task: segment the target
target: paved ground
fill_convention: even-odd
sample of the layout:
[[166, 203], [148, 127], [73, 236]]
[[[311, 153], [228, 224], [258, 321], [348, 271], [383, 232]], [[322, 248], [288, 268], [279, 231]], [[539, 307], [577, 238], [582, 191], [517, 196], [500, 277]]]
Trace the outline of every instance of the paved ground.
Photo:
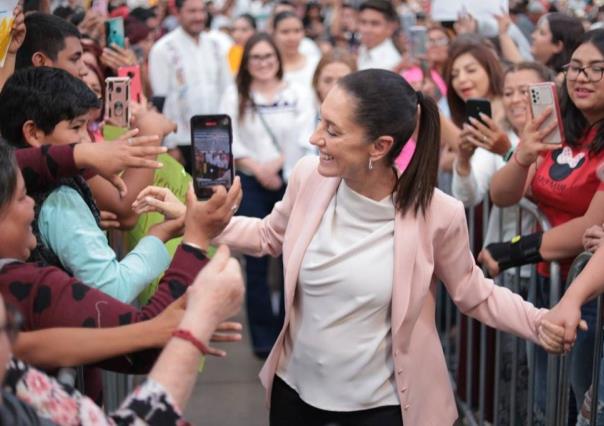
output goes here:
[[264, 391], [258, 379], [258, 374], [263, 362], [255, 358], [251, 350], [245, 322], [245, 314], [241, 313], [238, 318], [244, 325], [244, 340], [238, 343], [222, 345], [228, 352], [227, 358], [222, 359], [208, 358], [204, 371], [198, 379], [197, 384], [188, 406], [186, 417], [193, 425], [208, 426], [268, 426], [268, 414], [264, 402]]

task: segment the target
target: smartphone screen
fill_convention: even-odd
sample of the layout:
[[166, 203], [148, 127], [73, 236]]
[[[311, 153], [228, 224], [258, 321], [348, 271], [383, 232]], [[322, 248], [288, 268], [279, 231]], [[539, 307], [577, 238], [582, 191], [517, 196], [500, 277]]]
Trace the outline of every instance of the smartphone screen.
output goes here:
[[125, 48], [125, 33], [124, 22], [123, 18], [119, 17], [117, 18], [113, 18], [106, 21], [105, 20], [106, 39], [106, 43], [107, 47], [111, 47], [112, 45], [116, 45], [120, 47]]
[[222, 185], [229, 189], [233, 181], [232, 133], [230, 116], [224, 115], [211, 115], [209, 116], [195, 116], [191, 118], [193, 173], [194, 188], [198, 199], [209, 199], [213, 193], [212, 186]]
[[469, 118], [472, 117], [478, 120], [482, 123], [485, 124], [480, 115], [482, 113], [490, 117], [492, 116], [491, 109], [490, 101], [486, 99], [478, 98], [469, 98], [466, 103], [466, 121], [469, 121]]

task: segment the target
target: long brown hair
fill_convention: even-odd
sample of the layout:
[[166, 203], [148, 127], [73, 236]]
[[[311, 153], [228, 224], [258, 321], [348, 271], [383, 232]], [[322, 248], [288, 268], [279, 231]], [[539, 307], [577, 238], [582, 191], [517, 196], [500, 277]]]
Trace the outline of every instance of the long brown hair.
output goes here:
[[356, 123], [362, 127], [369, 141], [373, 141], [382, 136], [390, 136], [395, 141], [386, 158], [387, 163], [391, 166], [411, 137], [416, 127], [419, 107], [419, 131], [415, 151], [408, 166], [399, 178], [394, 189], [396, 208], [403, 214], [411, 210], [416, 214], [420, 211], [424, 214], [431, 200], [437, 180], [440, 146], [440, 121], [438, 108], [432, 99], [414, 90], [404, 78], [393, 72], [377, 69], [369, 69], [350, 74], [340, 79], [337, 85], [356, 100], [353, 115]]
[[313, 73], [312, 85], [318, 100], [321, 101], [318, 89], [318, 82], [323, 69], [328, 65], [334, 63], [342, 63], [346, 65], [350, 68], [351, 72], [355, 72], [357, 69], [357, 65], [355, 60], [351, 53], [344, 49], [340, 48], [335, 48], [322, 56], [316, 67], [314, 74]]
[[260, 32], [251, 36], [245, 44], [240, 68], [236, 78], [236, 83], [239, 96], [239, 105], [238, 112], [240, 121], [244, 117], [247, 107], [250, 103], [251, 99], [251, 95], [250, 91], [253, 78], [249, 71], [250, 51], [255, 45], [261, 42], [265, 42], [269, 44], [273, 50], [278, 62], [277, 79], [282, 80], [283, 76], [283, 70], [282, 59], [278, 49], [272, 37], [267, 32]]
[[480, 65], [486, 72], [489, 78], [489, 92], [491, 96], [501, 96], [503, 91], [503, 69], [494, 51], [485, 43], [479, 40], [464, 38], [466, 39], [454, 41], [449, 50], [449, 58], [445, 66], [445, 78], [447, 86], [447, 99], [451, 113], [451, 117], [453, 121], [457, 126], [461, 126], [465, 120], [465, 101], [457, 94], [452, 85], [452, 71], [454, 63], [462, 54], [470, 54]]

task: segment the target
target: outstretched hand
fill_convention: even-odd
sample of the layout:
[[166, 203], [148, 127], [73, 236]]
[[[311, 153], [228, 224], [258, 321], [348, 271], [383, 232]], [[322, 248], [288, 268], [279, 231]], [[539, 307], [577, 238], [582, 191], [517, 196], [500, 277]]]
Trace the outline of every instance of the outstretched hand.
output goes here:
[[554, 352], [569, 352], [576, 339], [577, 329], [587, 331], [588, 327], [586, 322], [581, 319], [580, 305], [568, 301], [563, 300], [543, 316], [539, 329], [540, 341], [546, 350], [549, 348], [554, 348]]
[[136, 136], [139, 130], [135, 129], [127, 132], [117, 140], [92, 143], [81, 143], [76, 145], [74, 149], [74, 157], [76, 165], [81, 168], [90, 168], [109, 181], [116, 187], [123, 198], [127, 192], [126, 184], [120, 176], [121, 172], [128, 168], [160, 168], [163, 164], [145, 157], [158, 155], [167, 151], [165, 147], [157, 146], [158, 136]]
[[132, 205], [133, 210], [138, 214], [153, 212], [157, 212], [163, 215], [168, 219], [172, 219], [186, 215], [186, 207], [168, 188], [153, 186], [149, 186], [141, 191]]

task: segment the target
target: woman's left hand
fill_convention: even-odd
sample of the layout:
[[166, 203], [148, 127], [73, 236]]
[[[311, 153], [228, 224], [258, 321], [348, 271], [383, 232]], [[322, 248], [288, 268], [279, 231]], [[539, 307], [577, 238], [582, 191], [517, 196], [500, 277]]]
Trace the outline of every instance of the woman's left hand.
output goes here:
[[511, 143], [506, 135], [496, 124], [492, 119], [486, 115], [481, 113], [480, 117], [483, 120], [484, 124], [471, 116], [469, 120], [471, 125], [467, 126], [472, 135], [474, 136], [473, 143], [477, 146], [499, 155], [504, 155], [511, 147]]

